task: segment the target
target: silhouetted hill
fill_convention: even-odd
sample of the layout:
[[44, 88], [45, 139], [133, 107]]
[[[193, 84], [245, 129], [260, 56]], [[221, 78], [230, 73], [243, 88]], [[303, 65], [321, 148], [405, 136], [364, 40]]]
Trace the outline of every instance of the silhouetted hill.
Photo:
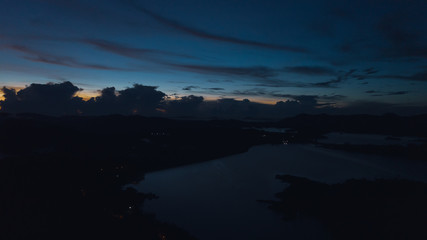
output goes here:
[[379, 179], [373, 181], [363, 180], [348, 180], [343, 183], [329, 185], [300, 177], [280, 174], [277, 178], [290, 185], [281, 192], [276, 194], [278, 201], [260, 201], [269, 203], [271, 209], [281, 214], [286, 221], [303, 216], [311, 216], [321, 221], [328, 229], [331, 239], [426, 239], [427, 233], [425, 226], [427, 219], [427, 184], [423, 183], [400, 179], [389, 180]]
[[327, 114], [313, 115], [302, 114], [294, 117], [284, 119], [278, 122], [277, 126], [297, 129], [298, 131], [308, 132], [310, 131], [318, 133], [337, 132], [359, 133], [382, 134], [401, 136], [414, 136], [423, 137], [427, 136], [427, 114], [406, 117], [393, 114], [387, 114], [379, 116], [371, 115], [325, 115]]

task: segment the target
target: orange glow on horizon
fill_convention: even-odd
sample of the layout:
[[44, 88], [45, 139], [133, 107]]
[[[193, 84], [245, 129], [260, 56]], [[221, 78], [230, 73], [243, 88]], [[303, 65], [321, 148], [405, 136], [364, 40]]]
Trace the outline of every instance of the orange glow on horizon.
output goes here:
[[154, 109], [159, 112], [165, 113], [168, 112], [164, 109], [158, 108]]
[[100, 96], [100, 94], [96, 92], [79, 92], [74, 96], [80, 97], [85, 101], [87, 101], [91, 99], [92, 97], [96, 98], [94, 97]]
[[[9, 89], [13, 89], [17, 92], [25, 88], [25, 85], [24, 87], [18, 86], [2, 86], [1, 88], [5, 87]], [[2, 90], [0, 88], [0, 101], [3, 101], [4, 99], [4, 94]]]

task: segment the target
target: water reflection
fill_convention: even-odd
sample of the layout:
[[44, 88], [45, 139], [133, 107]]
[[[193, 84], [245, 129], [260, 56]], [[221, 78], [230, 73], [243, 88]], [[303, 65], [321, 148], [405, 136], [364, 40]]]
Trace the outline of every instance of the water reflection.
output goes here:
[[144, 207], [146, 211], [154, 212], [159, 219], [175, 223], [179, 226], [187, 230], [200, 239], [254, 239], [281, 238], [285, 236], [291, 239], [319, 239], [326, 238], [326, 234], [321, 224], [311, 219], [301, 217], [292, 222], [284, 223], [279, 216], [267, 209], [264, 204], [256, 202], [257, 199], [271, 199], [275, 194], [283, 189], [283, 184], [274, 179], [277, 173], [301, 176], [327, 183], [334, 183], [343, 181], [350, 178], [392, 178], [399, 177], [417, 180], [426, 181], [427, 164], [420, 162], [411, 162], [376, 156], [372, 156], [328, 150], [310, 145], [283, 145], [275, 146], [265, 145], [254, 147], [245, 153], [203, 163], [147, 174], [145, 180], [137, 185], [137, 189], [146, 192], [152, 192], [159, 196], [159, 199], [147, 202]]

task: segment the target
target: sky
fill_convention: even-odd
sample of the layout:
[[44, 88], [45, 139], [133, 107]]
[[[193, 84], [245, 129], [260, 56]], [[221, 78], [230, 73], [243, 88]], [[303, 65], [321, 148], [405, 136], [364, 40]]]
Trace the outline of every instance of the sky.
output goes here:
[[426, 106], [427, 82], [427, 2], [423, 0], [316, 1], [312, 0], [285, 1], [225, 0], [206, 1], [194, 0], [72, 0], [0, 0], [0, 86], [21, 89], [33, 83], [45, 84], [70, 82], [82, 90], [77, 91], [77, 95], [86, 98], [99, 95], [101, 89], [113, 86], [119, 91], [137, 84], [155, 87], [173, 100], [187, 95], [203, 96], [205, 100], [226, 99], [248, 99], [252, 102], [274, 104], [279, 101], [296, 100], [302, 96], [315, 96], [318, 103], [338, 107], [350, 106], [362, 102], [417, 107]]

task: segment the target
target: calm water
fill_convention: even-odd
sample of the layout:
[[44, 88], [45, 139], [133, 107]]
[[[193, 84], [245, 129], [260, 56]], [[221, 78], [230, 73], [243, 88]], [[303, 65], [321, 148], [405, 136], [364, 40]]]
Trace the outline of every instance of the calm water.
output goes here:
[[202, 240], [219, 239], [325, 239], [327, 235], [320, 223], [312, 219], [300, 218], [295, 221], [289, 222], [282, 221], [278, 215], [267, 208], [265, 204], [256, 202], [257, 199], [273, 199], [275, 194], [283, 189], [285, 185], [274, 178], [276, 174], [290, 174], [328, 183], [341, 182], [350, 178], [393, 178], [397, 177], [423, 181], [427, 181], [427, 163], [408, 161], [401, 159], [394, 159], [328, 150], [309, 145], [264, 145], [251, 148], [248, 152], [211, 161], [147, 174], [145, 180], [133, 186], [143, 192], [153, 192], [161, 198], [145, 203], [144, 210], [155, 213], [158, 219], [173, 223], [187, 230], [192, 234]]

